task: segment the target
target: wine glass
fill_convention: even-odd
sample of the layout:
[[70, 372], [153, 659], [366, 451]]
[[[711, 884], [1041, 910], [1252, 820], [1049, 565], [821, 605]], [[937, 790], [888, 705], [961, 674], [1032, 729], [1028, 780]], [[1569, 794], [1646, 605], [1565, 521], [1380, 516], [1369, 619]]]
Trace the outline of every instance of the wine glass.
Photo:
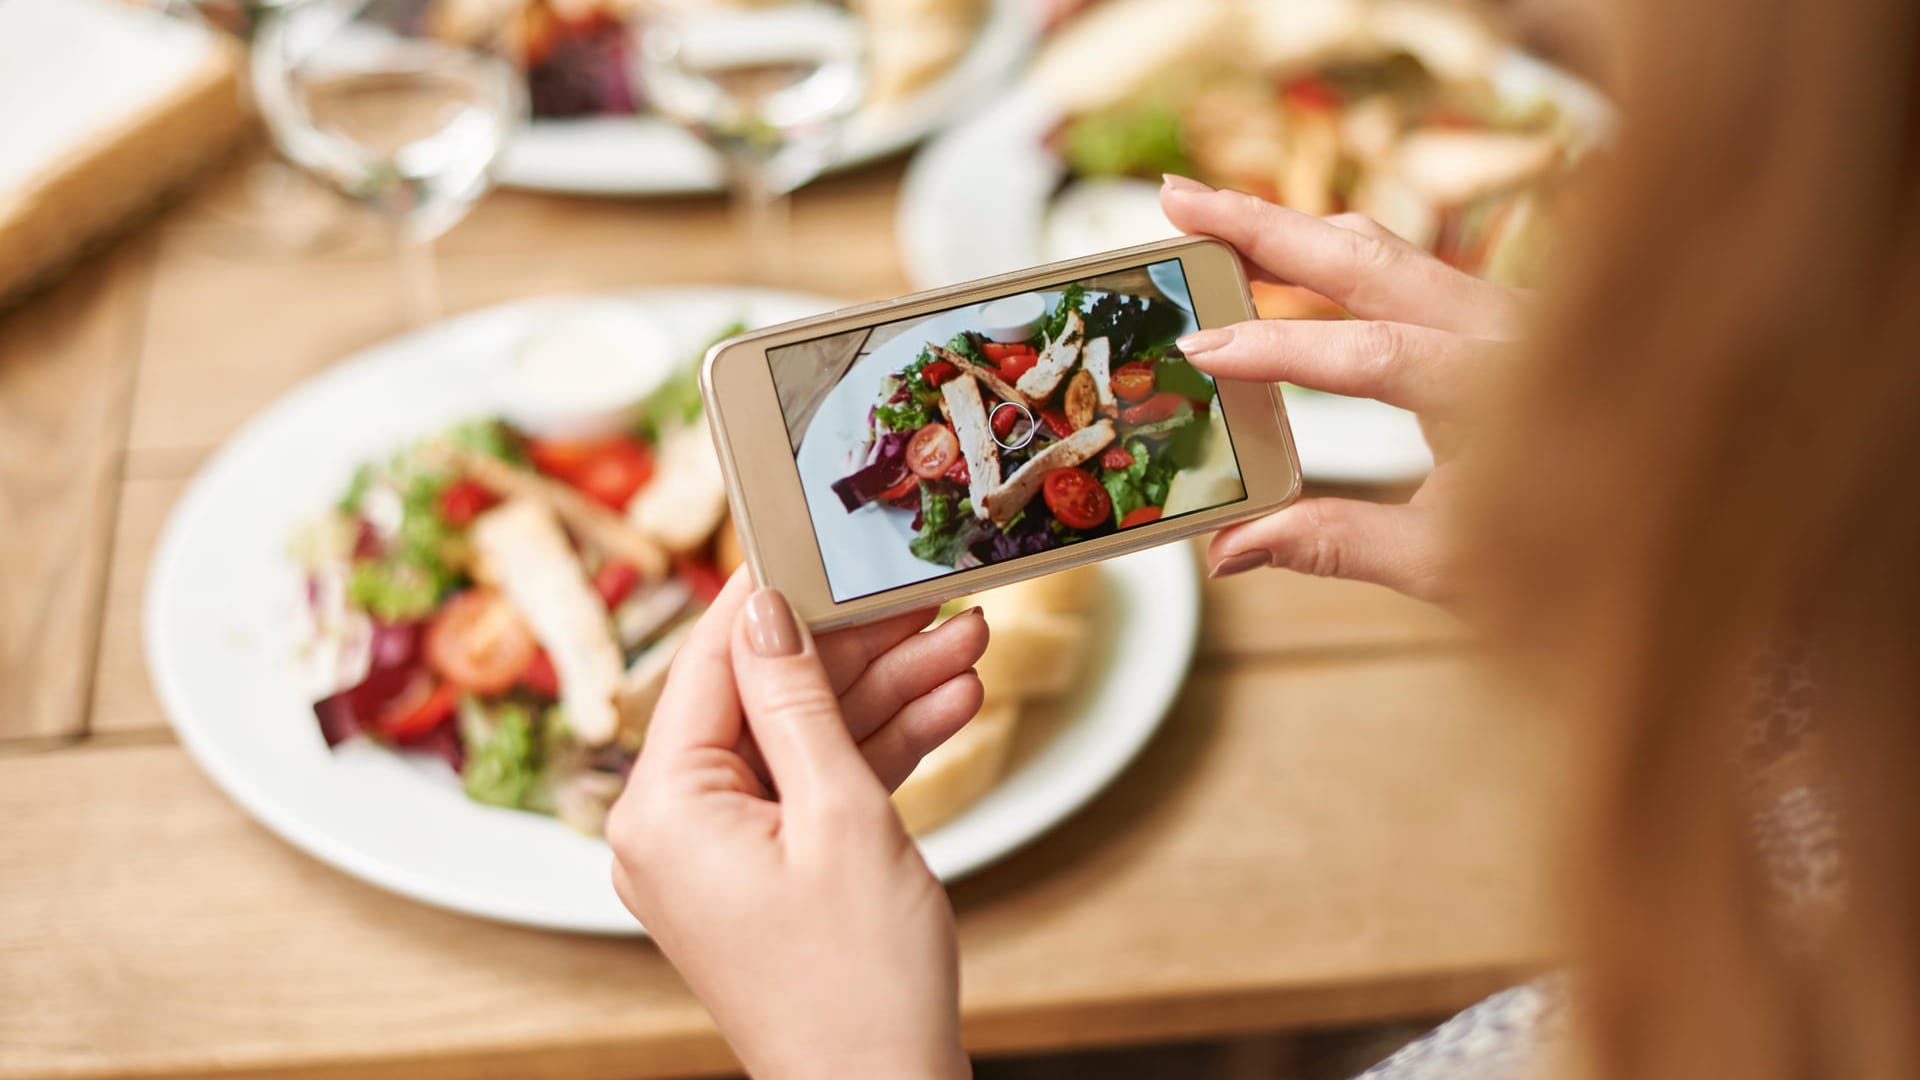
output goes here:
[[299, 0], [267, 16], [255, 35], [251, 58], [252, 90], [278, 151], [301, 169], [370, 213], [385, 226], [399, 257], [403, 300], [410, 322], [424, 322], [438, 312], [431, 243], [459, 221], [491, 186], [494, 161], [527, 112], [523, 81], [499, 32], [454, 39], [440, 35], [418, 0]]
[[693, 132], [720, 153], [725, 163], [735, 205], [744, 226], [749, 275], [762, 283], [776, 283], [786, 262], [787, 196], [827, 167], [846, 122], [864, 101], [868, 86], [868, 38], [862, 18], [844, 3], [811, 0], [654, 0], [646, 8], [634, 61], [636, 80], [652, 109]]

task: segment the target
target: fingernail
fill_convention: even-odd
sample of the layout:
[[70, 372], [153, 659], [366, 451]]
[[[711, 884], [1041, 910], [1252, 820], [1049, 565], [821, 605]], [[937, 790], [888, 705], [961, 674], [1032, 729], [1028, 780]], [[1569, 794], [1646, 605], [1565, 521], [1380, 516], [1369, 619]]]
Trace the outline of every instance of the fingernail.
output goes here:
[[1167, 189], [1194, 193], [1212, 193], [1215, 189], [1201, 182], [1188, 177], [1172, 173], [1164, 173], [1163, 178], [1163, 184]]
[[1181, 353], [1187, 357], [1191, 358], [1219, 350], [1232, 342], [1234, 335], [1232, 328], [1215, 328], [1203, 330], [1188, 334], [1178, 339], [1175, 344]]
[[1271, 553], [1261, 548], [1226, 556], [1213, 566], [1209, 574], [1210, 578], [1217, 579], [1239, 574], [1271, 565]]
[[781, 593], [773, 589], [761, 589], [751, 596], [745, 608], [746, 629], [749, 642], [757, 654], [764, 657], [785, 657], [799, 654], [804, 647], [799, 629], [790, 606]]
[[979, 616], [984, 618], [984, 611], [983, 607], [976, 605], [960, 612], [958, 617], [962, 617], [970, 615]]

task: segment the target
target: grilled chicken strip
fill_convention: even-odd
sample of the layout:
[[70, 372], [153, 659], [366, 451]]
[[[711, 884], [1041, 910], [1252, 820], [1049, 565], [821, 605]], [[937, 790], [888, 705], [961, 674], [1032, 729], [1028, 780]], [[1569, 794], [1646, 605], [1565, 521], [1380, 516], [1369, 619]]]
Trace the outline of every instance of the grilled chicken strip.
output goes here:
[[1114, 415], [1117, 411], [1117, 404], [1111, 386], [1111, 343], [1109, 338], [1103, 336], [1088, 341], [1082, 353], [1084, 371], [1091, 375], [1098, 402], [1098, 411], [1103, 415]]
[[1050, 397], [1078, 362], [1085, 336], [1085, 323], [1079, 311], [1068, 312], [1067, 323], [1059, 339], [1051, 342], [1043, 349], [1035, 366], [1018, 379], [1017, 389], [1033, 401], [1042, 401]]
[[626, 519], [673, 553], [684, 553], [703, 546], [728, 514], [728, 499], [724, 476], [710, 435], [705, 425], [690, 425], [667, 434], [659, 446], [655, 475], [628, 504]]
[[1005, 380], [993, 369], [972, 363], [958, 354], [937, 345], [929, 345], [929, 350], [935, 358], [953, 364], [964, 374], [983, 385], [1000, 399], [1031, 407], [1038, 404]]
[[1075, 431], [1090, 426], [1098, 404], [1098, 396], [1094, 377], [1087, 369], [1081, 369], [1069, 380], [1063, 399], [1063, 410], [1070, 427]]
[[990, 520], [1003, 527], [1025, 508], [1039, 490], [1047, 474], [1055, 469], [1076, 466], [1091, 458], [1109, 445], [1115, 439], [1115, 429], [1111, 421], [1103, 419], [1045, 448], [1017, 470], [995, 491], [986, 496], [984, 502]]
[[970, 475], [970, 495], [975, 514], [984, 518], [987, 499], [1001, 486], [1001, 465], [997, 444], [992, 436], [989, 417], [977, 383], [973, 379], [955, 378], [942, 385], [944, 406], [959, 441]]
[[593, 589], [554, 512], [538, 500], [518, 498], [476, 517], [469, 536], [475, 549], [497, 577], [498, 584], [548, 654], [557, 674], [569, 726], [586, 745], [603, 745], [615, 736], [619, 723], [614, 701], [623, 677], [622, 660], [603, 602]]

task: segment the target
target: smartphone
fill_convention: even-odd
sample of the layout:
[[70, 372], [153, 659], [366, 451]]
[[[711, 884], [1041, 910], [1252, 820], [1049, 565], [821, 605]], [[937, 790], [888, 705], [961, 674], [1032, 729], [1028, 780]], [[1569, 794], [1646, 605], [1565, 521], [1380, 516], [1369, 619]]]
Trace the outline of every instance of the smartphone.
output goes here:
[[932, 606], [972, 592], [1189, 537], [1274, 511], [1296, 498], [1302, 484], [1293, 441], [1277, 389], [1265, 383], [1215, 382], [1184, 359], [1173, 342], [1186, 333], [1255, 318], [1242, 263], [1230, 246], [1194, 236], [982, 280], [746, 333], [716, 344], [705, 359], [701, 385], [747, 561], [760, 584], [782, 589], [800, 618], [822, 630]]

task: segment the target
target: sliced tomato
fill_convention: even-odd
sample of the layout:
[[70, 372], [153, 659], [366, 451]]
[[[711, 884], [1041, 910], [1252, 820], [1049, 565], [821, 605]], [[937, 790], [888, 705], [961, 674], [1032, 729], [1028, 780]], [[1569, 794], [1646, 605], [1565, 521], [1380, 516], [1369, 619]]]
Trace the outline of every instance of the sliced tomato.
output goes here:
[[1145, 424], [1157, 422], [1171, 418], [1182, 403], [1188, 403], [1188, 399], [1178, 393], [1164, 392], [1155, 395], [1139, 403], [1120, 410], [1119, 419], [1126, 424]]
[[992, 413], [991, 422], [992, 432], [996, 439], [1003, 440], [1007, 439], [1023, 417], [1019, 409], [1010, 407], [997, 409]]
[[1155, 506], [1143, 506], [1132, 511], [1125, 515], [1120, 522], [1120, 529], [1129, 529], [1137, 526], [1159, 521], [1163, 515], [1163, 508]]
[[538, 647], [529, 629], [505, 598], [493, 589], [481, 587], [456, 594], [437, 612], [427, 630], [424, 645], [428, 668], [458, 688], [483, 696], [502, 693], [514, 686]]
[[609, 610], [614, 609], [630, 595], [641, 579], [639, 570], [631, 564], [617, 559], [609, 559], [603, 563], [593, 577], [591, 584]]
[[1282, 89], [1282, 96], [1289, 105], [1304, 109], [1327, 111], [1339, 108], [1343, 102], [1339, 90], [1325, 79], [1317, 76], [1304, 76], [1288, 81]]
[[518, 686], [546, 698], [558, 700], [560, 694], [559, 679], [549, 654], [543, 649], [536, 649], [531, 660], [518, 677]]
[[922, 370], [922, 375], [929, 385], [936, 387], [940, 386], [956, 377], [960, 374], [959, 368], [953, 363], [942, 360], [936, 360], [926, 365]]
[[1099, 458], [1101, 467], [1111, 470], [1123, 470], [1132, 466], [1135, 462], [1135, 456], [1125, 449], [1117, 445], [1108, 447]]
[[970, 469], [964, 455], [958, 459], [945, 475], [945, 478], [964, 487], [971, 485], [971, 478]]
[[982, 353], [997, 366], [1003, 378], [1014, 382], [1037, 364], [1039, 353], [1032, 346], [1023, 344], [1005, 344], [989, 342], [982, 346]]
[[470, 479], [459, 479], [442, 490], [439, 501], [440, 514], [448, 523], [460, 528], [467, 527], [480, 514], [497, 504], [500, 500], [490, 489]]
[[574, 480], [573, 485], [595, 500], [615, 510], [624, 511], [634, 496], [653, 476], [654, 466], [652, 452], [637, 442], [622, 439], [608, 442]]
[[917, 490], [921, 478], [909, 471], [901, 481], [883, 491], [877, 496], [875, 501], [884, 502], [894, 502], [907, 496]]
[[1039, 417], [1043, 425], [1056, 437], [1063, 439], [1073, 434], [1074, 430], [1064, 411], [1057, 408], [1048, 408], [1040, 411]]
[[907, 464], [913, 474], [923, 479], [937, 479], [944, 475], [961, 456], [960, 443], [952, 429], [943, 424], [933, 423], [920, 428], [910, 439], [906, 449]]
[[726, 585], [726, 577], [710, 563], [698, 558], [683, 556], [675, 561], [675, 573], [686, 583], [693, 594], [701, 603], [710, 604], [717, 598]]
[[634, 495], [652, 476], [654, 469], [653, 455], [648, 447], [628, 437], [589, 441], [555, 441], [533, 440], [528, 443], [529, 457], [540, 471], [564, 482], [611, 509], [624, 510]]
[[1043, 496], [1047, 506], [1059, 521], [1075, 529], [1092, 529], [1108, 521], [1112, 513], [1112, 500], [1105, 488], [1088, 473], [1076, 467], [1053, 469], [1043, 480]]
[[1121, 366], [1111, 375], [1111, 387], [1116, 397], [1128, 402], [1138, 402], [1147, 399], [1154, 393], [1156, 379], [1152, 364], [1136, 361]]
[[459, 688], [435, 679], [425, 671], [419, 671], [401, 692], [378, 712], [375, 722], [381, 733], [394, 740], [404, 742], [423, 738], [454, 715], [461, 695]]

